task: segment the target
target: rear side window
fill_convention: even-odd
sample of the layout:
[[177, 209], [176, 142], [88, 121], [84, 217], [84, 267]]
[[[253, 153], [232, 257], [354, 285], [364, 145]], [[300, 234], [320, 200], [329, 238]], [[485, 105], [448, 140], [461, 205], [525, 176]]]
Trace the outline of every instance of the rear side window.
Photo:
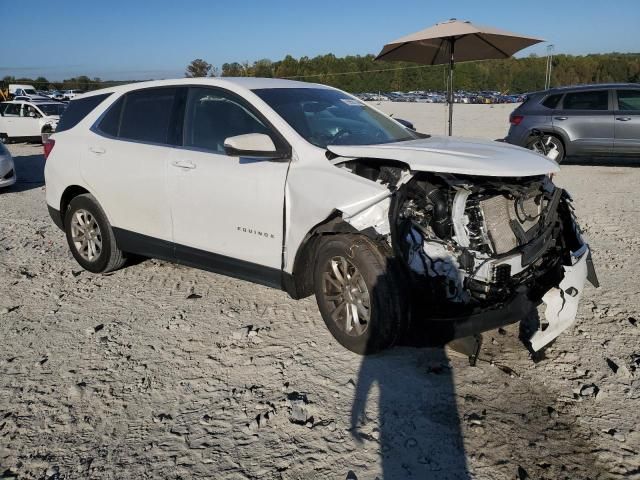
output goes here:
[[68, 130], [76, 126], [81, 121], [102, 102], [112, 94], [107, 92], [106, 94], [96, 95], [84, 98], [80, 98], [76, 100], [72, 100], [62, 115], [56, 129], [56, 132], [60, 132]]
[[131, 140], [156, 143], [167, 143], [169, 127], [177, 88], [155, 88], [136, 91], [126, 94], [121, 117], [118, 137]]
[[564, 103], [563, 108], [566, 110], [608, 110], [608, 90], [602, 90], [600, 91], [590, 91], [567, 93], [564, 99]]
[[542, 104], [544, 106], [551, 109], [555, 109], [558, 104], [562, 95], [560, 94], [554, 94], [556, 95], [551, 95], [545, 98]]
[[635, 111], [640, 112], [640, 90], [617, 90], [618, 105], [618, 109], [624, 111]]

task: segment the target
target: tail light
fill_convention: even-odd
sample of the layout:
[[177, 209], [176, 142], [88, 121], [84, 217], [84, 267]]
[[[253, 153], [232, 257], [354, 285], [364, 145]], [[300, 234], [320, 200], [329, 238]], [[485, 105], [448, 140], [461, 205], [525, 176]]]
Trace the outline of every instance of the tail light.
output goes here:
[[45, 141], [43, 145], [44, 149], [44, 156], [45, 160], [47, 160], [49, 156], [55, 145], [55, 140], [51, 139], [49, 139]]
[[524, 117], [523, 115], [511, 115], [510, 117], [510, 121], [511, 125], [518, 126], [523, 121]]

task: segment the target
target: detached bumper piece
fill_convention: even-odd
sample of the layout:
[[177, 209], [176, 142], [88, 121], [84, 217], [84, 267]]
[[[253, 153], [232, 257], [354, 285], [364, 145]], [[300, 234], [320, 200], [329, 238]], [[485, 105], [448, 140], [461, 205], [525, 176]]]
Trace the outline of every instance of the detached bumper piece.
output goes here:
[[538, 351], [547, 345], [575, 323], [578, 307], [587, 278], [596, 288], [599, 284], [592, 261], [590, 250], [586, 244], [579, 251], [571, 253], [572, 265], [564, 265], [564, 278], [557, 287], [552, 288], [543, 295], [542, 300], [546, 306], [544, 317], [545, 322], [541, 322], [540, 329], [533, 334], [529, 340], [533, 350]]

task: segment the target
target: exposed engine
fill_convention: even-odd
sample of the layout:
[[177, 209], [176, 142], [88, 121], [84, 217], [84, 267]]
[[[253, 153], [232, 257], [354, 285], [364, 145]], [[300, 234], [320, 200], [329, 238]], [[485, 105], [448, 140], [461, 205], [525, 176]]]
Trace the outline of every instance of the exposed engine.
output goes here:
[[[549, 271], [562, 260], [556, 249], [562, 240], [558, 210], [564, 191], [556, 187], [547, 177], [491, 180], [428, 174], [414, 177], [396, 191], [389, 218], [396, 228], [392, 228], [392, 243], [397, 254], [403, 258], [418, 281], [422, 277], [426, 280], [423, 291], [433, 290], [433, 298], [455, 303], [474, 304], [494, 303], [509, 296], [523, 283], [533, 283], [537, 277]], [[434, 277], [442, 281], [433, 283]]]

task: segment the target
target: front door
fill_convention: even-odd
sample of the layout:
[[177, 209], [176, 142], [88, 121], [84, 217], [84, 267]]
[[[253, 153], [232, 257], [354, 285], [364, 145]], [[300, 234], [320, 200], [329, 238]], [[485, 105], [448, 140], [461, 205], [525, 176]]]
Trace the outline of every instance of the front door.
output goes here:
[[613, 151], [614, 129], [613, 111], [610, 107], [610, 95], [609, 90], [589, 90], [567, 93], [558, 109], [555, 110], [552, 120], [554, 127], [564, 131], [570, 142], [567, 146], [567, 154], [571, 155], [598, 154], [609, 154]]
[[614, 153], [640, 155], [640, 89], [621, 89], [616, 91], [616, 96], [617, 104], [615, 108], [614, 117], [615, 132], [614, 149]]
[[276, 145], [282, 145], [282, 141], [265, 119], [242, 98], [224, 89], [205, 87], [191, 87], [189, 92], [185, 116], [183, 147], [173, 149], [168, 167], [168, 185], [177, 260], [238, 277], [280, 287], [283, 238], [284, 190], [289, 161], [248, 158], [226, 155], [224, 147], [225, 138], [250, 133], [262, 133], [270, 135]]

